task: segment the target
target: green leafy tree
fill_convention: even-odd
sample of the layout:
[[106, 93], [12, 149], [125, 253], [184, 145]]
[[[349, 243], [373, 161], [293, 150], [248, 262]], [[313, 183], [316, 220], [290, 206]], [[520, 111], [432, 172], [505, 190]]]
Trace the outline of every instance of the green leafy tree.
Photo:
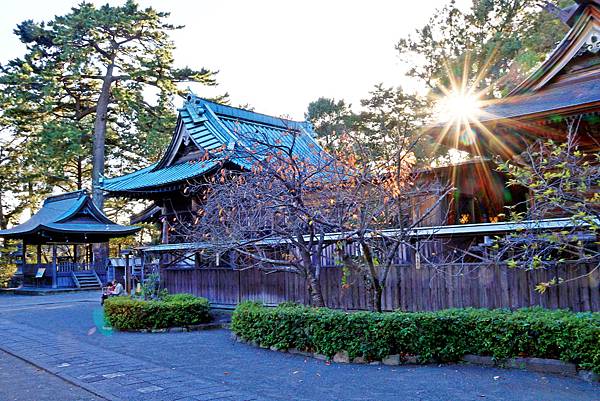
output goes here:
[[175, 119], [172, 104], [173, 95], [179, 92], [177, 82], [196, 82], [207, 85], [215, 85], [214, 72], [205, 69], [175, 68], [172, 54], [174, 46], [168, 35], [169, 31], [182, 28], [165, 22], [169, 14], [149, 8], [142, 9], [133, 1], [127, 1], [122, 7], [106, 5], [98, 8], [90, 3], [81, 3], [64, 16], [58, 16], [47, 23], [22, 22], [14, 32], [28, 48], [24, 57], [9, 61], [0, 72], [0, 88], [4, 91], [1, 99], [5, 117], [16, 135], [23, 136], [24, 154], [42, 170], [47, 183], [68, 189], [75, 182], [77, 188], [83, 187], [91, 172], [94, 201], [98, 206], [103, 207], [103, 195], [99, 188], [100, 181], [105, 172], [106, 151], [112, 162], [107, 166], [112, 169], [132, 169], [157, 157], [167, 140]]
[[416, 94], [407, 93], [401, 88], [385, 87], [381, 84], [375, 86], [369, 97], [361, 101], [363, 108], [355, 123], [355, 131], [360, 140], [356, 143], [363, 143], [369, 152], [357, 152], [361, 154], [370, 154], [370, 159], [389, 160], [406, 153], [412, 153], [420, 162], [424, 163], [430, 158], [433, 147], [429, 145], [431, 141], [423, 136], [421, 130], [430, 114], [430, 106], [427, 99]]
[[[566, 263], [591, 265], [589, 272], [597, 277], [600, 266], [600, 256], [597, 239], [600, 227], [600, 154], [586, 153], [579, 148], [577, 131], [582, 118], [574, 118], [567, 122], [567, 140], [563, 143], [539, 141], [530, 146], [516, 161], [500, 163], [499, 169], [507, 174], [510, 178], [507, 184], [523, 186], [529, 190], [531, 197], [528, 201], [528, 212], [518, 213], [512, 209], [511, 219], [517, 221], [529, 220], [524, 229], [499, 239], [496, 245], [498, 260], [507, 262], [510, 267], [529, 269], [547, 269]], [[570, 220], [564, 227], [554, 230], [542, 229], [543, 220], [552, 217], [565, 217]], [[557, 276], [547, 282], [538, 283], [537, 290], [543, 293], [547, 288], [572, 280]]]
[[317, 134], [317, 138], [324, 148], [331, 151], [337, 147], [342, 136], [352, 130], [355, 120], [357, 116], [351, 111], [350, 106], [343, 100], [336, 101], [335, 99], [321, 97], [308, 105], [308, 109], [305, 115], [306, 120], [312, 123], [315, 131]]
[[[456, 5], [455, 1], [436, 11], [426, 24], [412, 35], [399, 41], [396, 46], [402, 59], [408, 63], [408, 75], [422, 80], [427, 86], [436, 91], [442, 86], [451, 87], [453, 80], [472, 86], [478, 91], [484, 90], [486, 95], [498, 95], [510, 89], [536, 65], [544, 59], [546, 55], [565, 34], [567, 27], [553, 15], [542, 8], [545, 2], [537, 0], [473, 0], [471, 7], [465, 11]], [[570, 0], [558, 1], [560, 6], [566, 6], [574, 2]]]

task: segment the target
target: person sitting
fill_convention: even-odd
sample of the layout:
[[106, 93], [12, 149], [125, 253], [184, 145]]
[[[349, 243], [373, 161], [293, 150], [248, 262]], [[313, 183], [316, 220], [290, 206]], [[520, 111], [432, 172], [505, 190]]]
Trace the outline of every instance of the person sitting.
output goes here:
[[115, 283], [115, 284], [110, 295], [111, 296], [119, 296], [123, 294], [124, 290], [122, 284], [119, 282], [112, 281]]
[[111, 295], [114, 289], [115, 285], [115, 281], [113, 279], [113, 281], [108, 283], [107, 287], [103, 289], [103, 292], [101, 298], [101, 305], [103, 305], [105, 300]]

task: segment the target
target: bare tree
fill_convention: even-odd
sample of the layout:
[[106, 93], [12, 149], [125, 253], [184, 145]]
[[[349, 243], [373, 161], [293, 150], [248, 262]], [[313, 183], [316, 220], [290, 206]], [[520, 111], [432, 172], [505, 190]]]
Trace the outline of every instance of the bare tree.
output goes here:
[[219, 173], [203, 183], [191, 183], [187, 190], [188, 195], [194, 198], [194, 204], [201, 205], [187, 220], [183, 219], [172, 231], [172, 235], [179, 235], [178, 239], [198, 244], [198, 253], [225, 260], [236, 268], [257, 268], [269, 273], [282, 272], [291, 272], [305, 277], [313, 306], [325, 306], [320, 284], [323, 251], [328, 245], [327, 236], [335, 226], [332, 221], [343, 211], [324, 202], [330, 192], [334, 192], [347, 181], [347, 169], [334, 158], [325, 152], [307, 135], [296, 127], [277, 134], [254, 132], [250, 134], [237, 133], [240, 140], [228, 149], [221, 149], [223, 162]]
[[[581, 141], [592, 139], [580, 128], [583, 123], [580, 117], [567, 120], [567, 137], [564, 143], [556, 143], [552, 141], [538, 141], [531, 145], [519, 158], [516, 162], [507, 162], [500, 164], [499, 168], [510, 176], [509, 185], [520, 185], [530, 190], [529, 209], [526, 213], [511, 212], [511, 219], [518, 222], [527, 221], [522, 230], [498, 239], [496, 259], [507, 262], [510, 267], [530, 269], [548, 268], [567, 262], [578, 264], [588, 263], [593, 265], [590, 275], [600, 267], [600, 252], [598, 246], [597, 237], [600, 226], [600, 153], [588, 154], [580, 149]], [[568, 280], [555, 276], [551, 281], [539, 283], [536, 289], [541, 292], [552, 286], [558, 285]], [[562, 217], [567, 219], [562, 226], [551, 229], [545, 225], [544, 218]]]
[[[390, 270], [394, 265], [402, 262], [401, 254], [412, 253], [420, 256], [421, 252], [420, 246], [423, 242], [416, 240], [415, 229], [420, 226], [435, 213], [442, 214], [441, 204], [451, 189], [448, 183], [439, 183], [427, 175], [427, 171], [418, 166], [414, 152], [421, 140], [419, 137], [409, 137], [398, 131], [392, 130], [388, 132], [389, 142], [386, 147], [386, 152], [379, 152], [379, 157], [373, 157], [370, 149], [362, 146], [360, 139], [344, 141], [348, 148], [342, 148], [339, 157], [346, 155], [345, 164], [352, 173], [347, 184], [339, 187], [331, 201], [344, 206], [345, 214], [339, 214], [336, 229], [340, 234], [336, 247], [339, 260], [348, 270], [358, 272], [363, 278], [364, 284], [370, 295], [370, 306], [373, 310], [381, 311], [383, 293]], [[434, 260], [424, 260], [432, 265]]]

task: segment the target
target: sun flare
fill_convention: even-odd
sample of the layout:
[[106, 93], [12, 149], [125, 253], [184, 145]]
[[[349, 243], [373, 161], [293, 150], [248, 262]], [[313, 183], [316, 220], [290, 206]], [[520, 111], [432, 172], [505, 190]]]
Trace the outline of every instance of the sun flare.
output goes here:
[[439, 120], [445, 122], [458, 122], [469, 121], [477, 117], [481, 111], [481, 100], [477, 95], [468, 91], [456, 90], [446, 94], [446, 95], [439, 100], [436, 107]]

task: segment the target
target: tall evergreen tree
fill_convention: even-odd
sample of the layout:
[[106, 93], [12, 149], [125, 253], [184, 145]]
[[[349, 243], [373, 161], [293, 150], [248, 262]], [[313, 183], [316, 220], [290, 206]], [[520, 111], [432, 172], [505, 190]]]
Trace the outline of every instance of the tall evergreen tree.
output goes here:
[[357, 116], [351, 111], [350, 106], [343, 100], [336, 101], [335, 99], [321, 97], [308, 105], [308, 109], [305, 115], [306, 120], [312, 123], [318, 139], [321, 144], [325, 149], [330, 151], [336, 148], [340, 139], [343, 135], [351, 130]]
[[426, 98], [417, 94], [405, 92], [401, 87], [387, 87], [377, 84], [367, 98], [360, 101], [363, 108], [355, 124], [355, 128], [362, 137], [365, 145], [374, 159], [387, 160], [393, 155], [411, 152], [422, 162], [427, 161], [431, 155], [430, 141], [422, 136], [420, 130], [429, 115], [429, 105]]
[[3, 93], [0, 97], [4, 117], [15, 135], [20, 136], [25, 147], [24, 155], [46, 172], [45, 181], [50, 185], [56, 185], [65, 189], [82, 188], [91, 171], [93, 198], [98, 206], [103, 207], [103, 192], [98, 188], [106, 167], [107, 151], [111, 161], [108, 167], [112, 169], [134, 168], [157, 157], [169, 137], [175, 118], [172, 105], [173, 95], [179, 92], [177, 82], [196, 82], [208, 85], [216, 85], [214, 72], [206, 69], [174, 68], [173, 52], [174, 46], [167, 32], [183, 27], [166, 23], [168, 13], [156, 11], [152, 8], [141, 9], [134, 1], [129, 0], [122, 7], [106, 5], [98, 8], [90, 3], [81, 3], [68, 14], [56, 17], [47, 23], [22, 22], [14, 32], [27, 47], [25, 56], [10, 61], [0, 70], [0, 87]]

